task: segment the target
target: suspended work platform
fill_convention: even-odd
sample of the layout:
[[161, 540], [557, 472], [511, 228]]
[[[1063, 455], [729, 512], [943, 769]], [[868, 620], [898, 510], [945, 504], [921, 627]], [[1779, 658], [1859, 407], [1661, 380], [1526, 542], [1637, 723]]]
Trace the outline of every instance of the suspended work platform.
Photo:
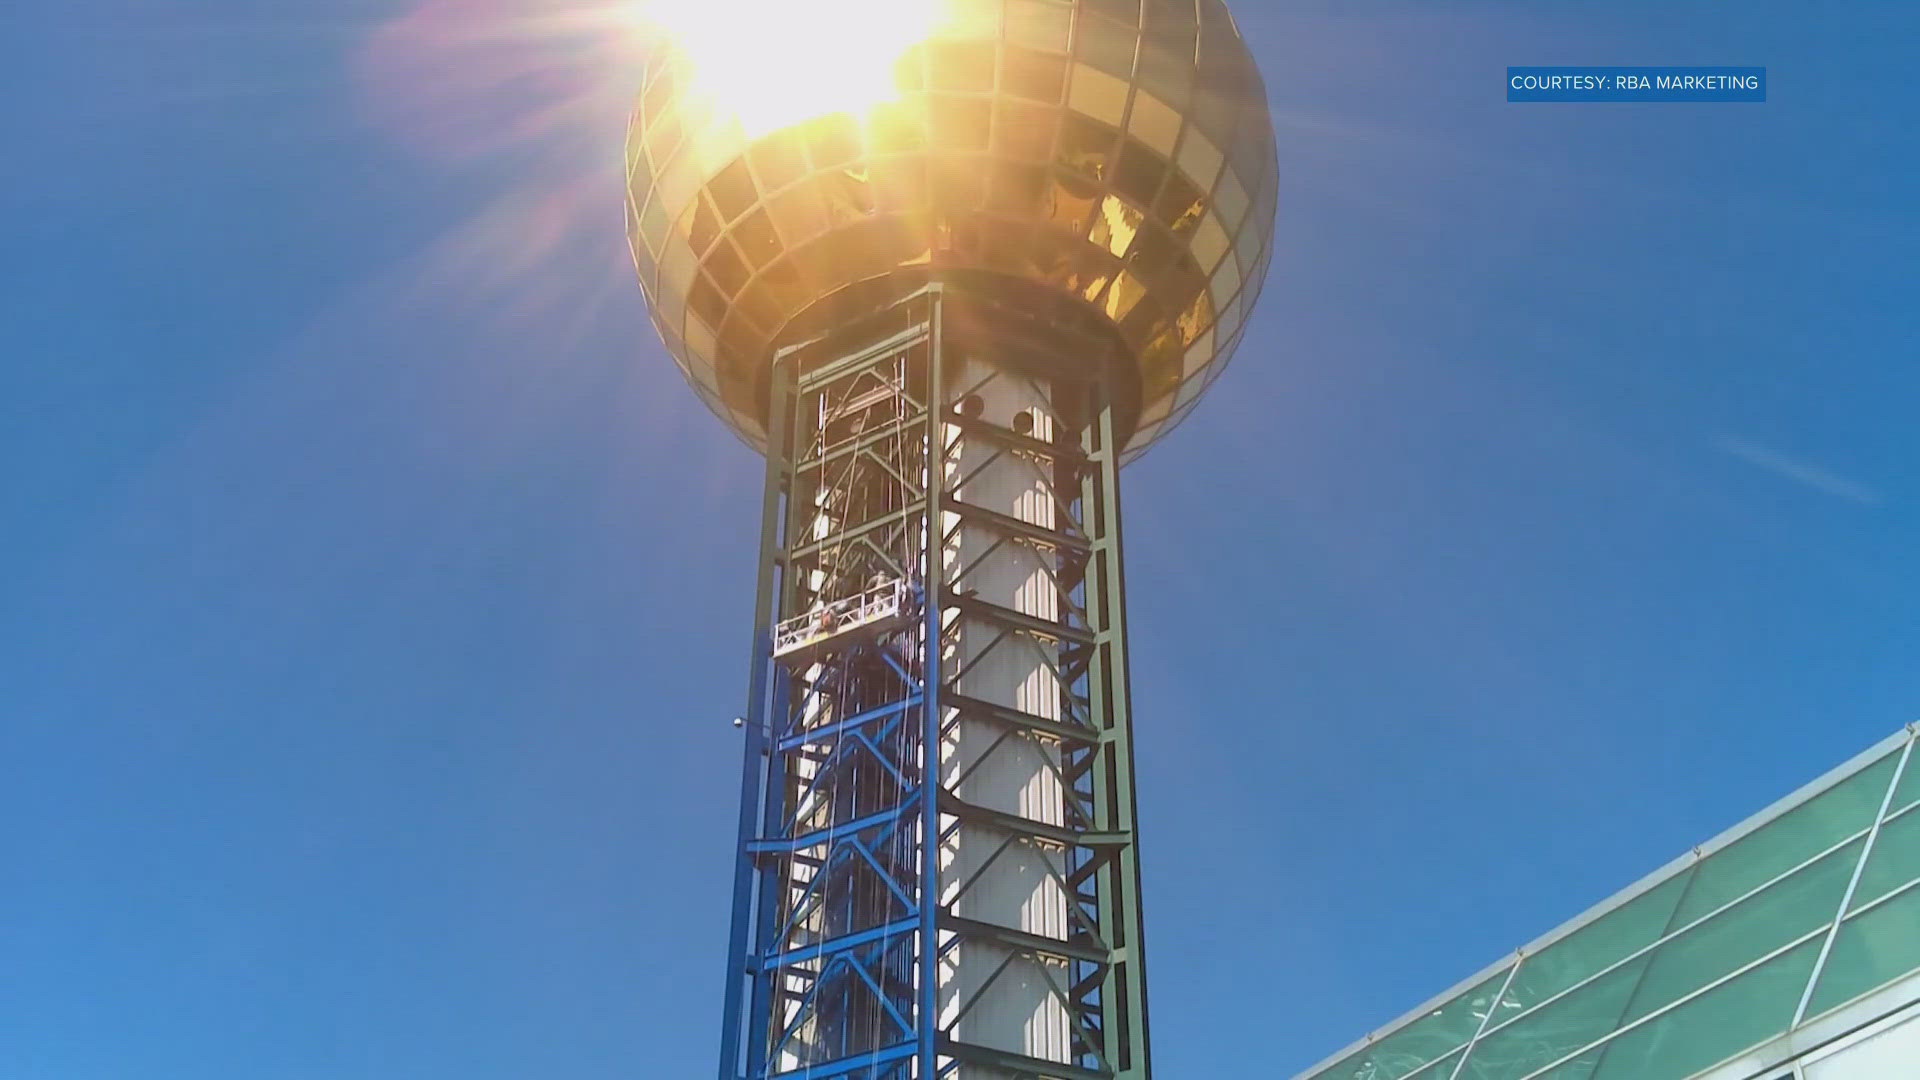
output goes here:
[[820, 653], [841, 647], [857, 636], [872, 637], [899, 629], [912, 621], [913, 615], [910, 592], [906, 582], [896, 579], [875, 586], [862, 593], [829, 603], [779, 623], [774, 633], [773, 652], [775, 659], [789, 662], [809, 660]]

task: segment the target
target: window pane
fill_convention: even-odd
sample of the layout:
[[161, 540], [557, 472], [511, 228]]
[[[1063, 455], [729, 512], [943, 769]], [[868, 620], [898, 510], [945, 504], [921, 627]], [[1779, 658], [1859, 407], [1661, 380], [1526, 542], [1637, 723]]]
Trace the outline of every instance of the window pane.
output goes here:
[[1081, 18], [1074, 54], [1086, 63], [1113, 75], [1130, 78], [1133, 71], [1138, 39], [1136, 30], [1096, 17]]
[[709, 184], [707, 189], [719, 210], [723, 221], [732, 222], [743, 214], [758, 201], [759, 196], [746, 159], [742, 157], [735, 160], [715, 176]]
[[1371, 1047], [1369, 1055], [1378, 1080], [1397, 1080], [1411, 1075], [1424, 1066], [1462, 1046], [1475, 1034], [1505, 979], [1504, 970]]
[[1140, 7], [1140, 0], [1083, 0], [1083, 6], [1087, 9], [1117, 20], [1131, 26], [1139, 25]]
[[1006, 52], [1002, 86], [1008, 94], [1053, 104], [1060, 103], [1066, 86], [1068, 66], [1064, 57], [1034, 52], [1020, 47], [1009, 47]]
[[1820, 949], [1821, 939], [1816, 937], [1785, 954], [1617, 1038], [1608, 1046], [1593, 1080], [1680, 1080], [1787, 1030]]
[[1849, 910], [1857, 910], [1920, 877], [1920, 809], [1905, 814], [1883, 825], [1876, 838]]
[[1897, 812], [1920, 801], [1920, 752], [1910, 756], [1890, 806], [1890, 811]]
[[1465, 1080], [1518, 1080], [1601, 1038], [1614, 1030], [1646, 963], [1644, 958], [1629, 962], [1564, 997], [1483, 1035], [1473, 1048], [1460, 1076]]
[[1858, 860], [1863, 841], [1857, 841], [1656, 948], [1646, 976], [1625, 1017], [1626, 1023], [1645, 1016], [1814, 930], [1830, 925]]
[[1842, 925], [1821, 974], [1820, 982], [1809, 1004], [1809, 1017], [1838, 1006], [1920, 966], [1920, 888], [1915, 888], [1850, 919]]
[[1007, 39], [1014, 44], [1055, 52], [1067, 51], [1072, 17], [1072, 5], [1061, 0], [1009, 0], [1006, 15]]
[[1119, 127], [1125, 116], [1130, 86], [1125, 80], [1102, 72], [1083, 64], [1075, 66], [1068, 100], [1072, 109], [1114, 126]]
[[1414, 1074], [1410, 1074], [1405, 1080], [1450, 1080], [1454, 1068], [1464, 1052], [1463, 1050], [1448, 1055], [1440, 1060]]
[[1510, 1011], [1514, 1016], [1561, 992], [1661, 938], [1689, 875], [1685, 871], [1565, 938], [1524, 959], [1502, 1003], [1503, 1017]]
[[1676, 925], [1683, 925], [1720, 907], [1844, 839], [1867, 828], [1878, 813], [1897, 758], [1889, 757], [1705, 859], [1696, 869], [1695, 880], [1676, 915]]

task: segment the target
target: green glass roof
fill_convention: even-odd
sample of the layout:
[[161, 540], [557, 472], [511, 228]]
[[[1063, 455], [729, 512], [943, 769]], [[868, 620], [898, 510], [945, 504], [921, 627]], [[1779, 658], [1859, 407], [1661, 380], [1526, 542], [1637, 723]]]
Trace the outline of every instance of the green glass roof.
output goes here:
[[1774, 806], [1306, 1073], [1298, 1080], [1684, 1080], [1920, 970], [1920, 761], [1912, 761], [1917, 729], [1910, 727]]

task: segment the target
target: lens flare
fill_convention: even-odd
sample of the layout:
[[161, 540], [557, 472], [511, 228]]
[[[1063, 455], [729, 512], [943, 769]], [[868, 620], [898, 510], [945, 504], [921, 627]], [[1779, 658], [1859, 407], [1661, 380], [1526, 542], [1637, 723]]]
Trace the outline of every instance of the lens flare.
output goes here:
[[737, 119], [748, 140], [819, 117], [840, 113], [860, 114], [898, 97], [895, 68], [909, 49], [931, 37], [952, 17], [949, 0], [730, 0], [633, 0], [633, 17], [665, 38], [687, 63], [692, 83], [687, 91], [706, 100], [719, 114]]

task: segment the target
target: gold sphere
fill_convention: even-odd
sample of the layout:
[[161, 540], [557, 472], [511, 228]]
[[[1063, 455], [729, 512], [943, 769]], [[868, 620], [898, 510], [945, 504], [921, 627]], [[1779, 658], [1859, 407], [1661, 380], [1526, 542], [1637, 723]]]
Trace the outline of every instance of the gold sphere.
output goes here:
[[[702, 91], [697, 58], [670, 42], [650, 68], [628, 138], [628, 225], [633, 254], [655, 327], [700, 397], [752, 445], [764, 446], [765, 382], [772, 356], [833, 299], [960, 274], [1078, 309], [1116, 340], [1129, 453], [1136, 453], [1187, 414], [1236, 348], [1269, 263], [1278, 185], [1274, 140], [1262, 79], [1222, 0], [887, 0], [939, 5], [938, 25], [883, 59], [888, 91], [861, 105], [757, 126]], [[836, 57], [795, 55], [789, 79], [832, 68]]]

